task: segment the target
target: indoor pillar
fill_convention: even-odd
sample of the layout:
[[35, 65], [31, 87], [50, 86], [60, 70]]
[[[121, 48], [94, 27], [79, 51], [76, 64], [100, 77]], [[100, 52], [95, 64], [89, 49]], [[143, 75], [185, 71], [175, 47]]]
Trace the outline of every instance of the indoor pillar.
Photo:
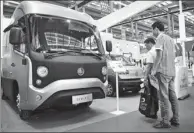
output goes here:
[[135, 26], [135, 35], [137, 39], [138, 37], [138, 23], [136, 21]]
[[134, 24], [132, 20], [131, 24], [131, 28], [132, 38], [134, 38]]

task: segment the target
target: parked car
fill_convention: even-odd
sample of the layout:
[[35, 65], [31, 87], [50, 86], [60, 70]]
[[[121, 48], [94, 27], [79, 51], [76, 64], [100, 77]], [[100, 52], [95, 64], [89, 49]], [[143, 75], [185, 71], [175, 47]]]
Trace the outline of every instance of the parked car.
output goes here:
[[107, 96], [115, 96], [116, 94], [116, 74], [113, 69], [113, 68], [116, 62], [118, 64], [119, 62], [120, 67], [122, 67], [127, 71], [123, 73], [119, 73], [118, 76], [119, 92], [121, 93], [129, 91], [132, 91], [132, 93], [138, 93], [141, 89], [140, 85], [143, 83], [142, 80], [144, 75], [143, 70], [141, 67], [133, 65], [135, 64], [131, 62], [124, 56], [122, 55], [114, 55], [108, 54], [110, 55], [106, 55], [108, 67], [108, 84], [107, 93], [106, 91]]

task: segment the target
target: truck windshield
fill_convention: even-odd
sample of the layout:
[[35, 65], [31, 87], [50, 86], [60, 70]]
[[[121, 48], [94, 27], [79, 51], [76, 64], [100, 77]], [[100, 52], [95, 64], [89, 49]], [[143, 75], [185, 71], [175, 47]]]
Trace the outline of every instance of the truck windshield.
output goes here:
[[95, 27], [85, 23], [79, 21], [68, 19], [64, 19], [53, 17], [39, 16], [33, 16], [31, 20], [32, 20], [31, 24], [32, 28], [32, 49], [37, 52], [50, 51], [57, 51], [80, 50], [81, 52], [90, 53], [100, 54], [104, 54], [104, 50], [103, 49], [102, 44], [99, 33]]

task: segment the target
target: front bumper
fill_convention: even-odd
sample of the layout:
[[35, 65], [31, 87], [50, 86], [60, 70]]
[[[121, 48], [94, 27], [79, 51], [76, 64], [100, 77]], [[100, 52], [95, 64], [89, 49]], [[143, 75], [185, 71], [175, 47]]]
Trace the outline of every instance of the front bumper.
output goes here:
[[[21, 103], [21, 109], [30, 110], [34, 110], [41, 106], [47, 105], [45, 106], [50, 106], [53, 104], [59, 103], [59, 101], [64, 103], [65, 104], [72, 104], [72, 96], [77, 95], [87, 94], [92, 93], [93, 95], [93, 99], [96, 99], [105, 98], [106, 94], [106, 89], [108, 86], [108, 82], [107, 80], [104, 84], [100, 79], [94, 78], [87, 78], [83, 79], [76, 79], [60, 80], [56, 81], [41, 89], [36, 88], [32, 85], [29, 86], [28, 93], [28, 98], [27, 103]], [[37, 96], [39, 96], [42, 98], [37, 99]]]
[[141, 81], [141, 79], [119, 79], [119, 88], [125, 88], [125, 90], [130, 90], [139, 89], [140, 88], [140, 84], [144, 82]]

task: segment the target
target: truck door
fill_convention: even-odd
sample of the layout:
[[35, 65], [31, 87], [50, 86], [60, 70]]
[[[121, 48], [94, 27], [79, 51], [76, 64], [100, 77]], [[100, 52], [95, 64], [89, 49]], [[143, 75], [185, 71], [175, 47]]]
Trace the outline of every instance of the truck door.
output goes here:
[[[15, 46], [13, 47], [12, 58], [11, 66], [13, 78], [17, 81], [17, 85], [19, 86], [14, 86], [15, 88], [18, 87], [19, 91], [20, 98], [21, 104], [27, 101], [27, 93], [29, 85], [29, 62], [24, 63], [25, 57], [27, 54], [27, 47], [24, 41], [27, 35], [26, 31], [27, 29], [26, 27], [20, 27], [23, 29], [23, 33], [22, 37], [23, 43], [19, 44], [21, 45]], [[25, 26], [25, 20], [26, 19], [22, 18], [17, 22], [21, 24], [18, 25], [23, 25]]]

